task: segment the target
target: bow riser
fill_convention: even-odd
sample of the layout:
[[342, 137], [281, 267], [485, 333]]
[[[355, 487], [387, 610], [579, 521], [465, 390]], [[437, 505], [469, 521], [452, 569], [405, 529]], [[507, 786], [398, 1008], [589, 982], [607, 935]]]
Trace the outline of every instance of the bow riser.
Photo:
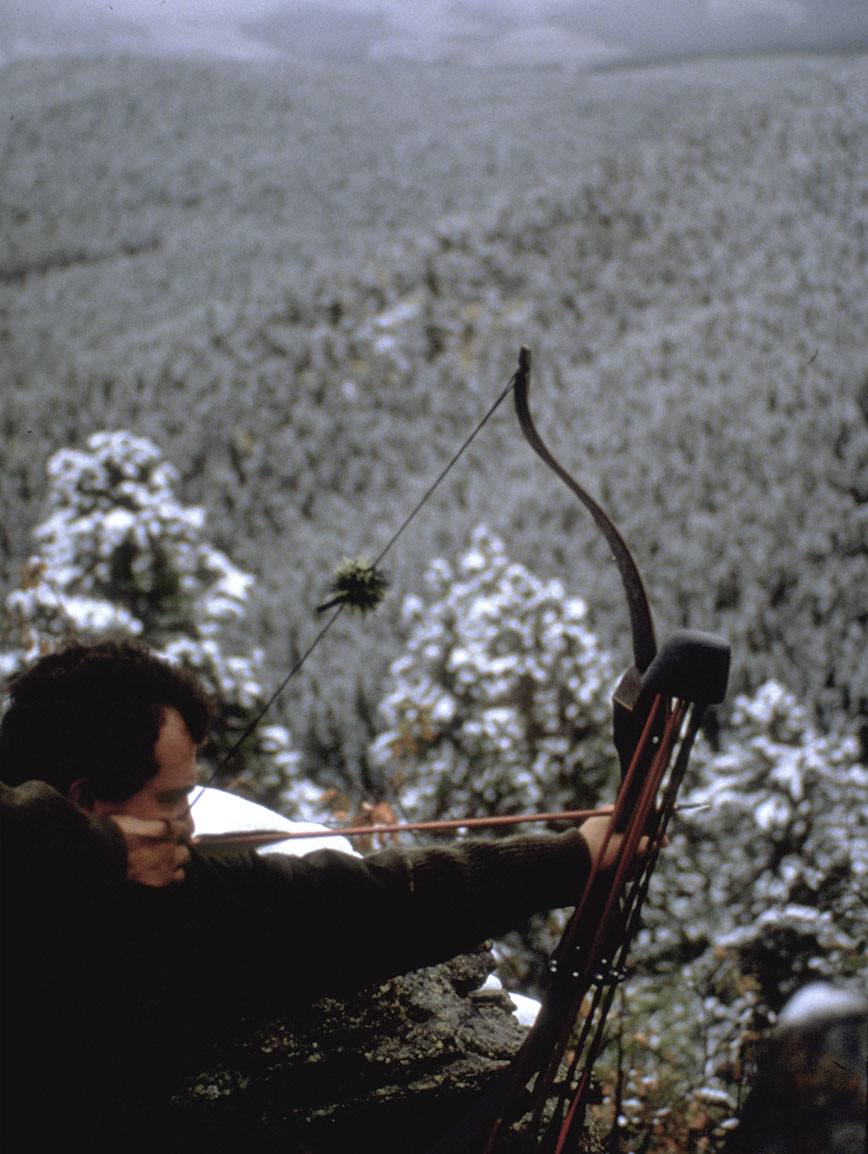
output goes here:
[[627, 969], [628, 953], [640, 921], [640, 914], [659, 852], [663, 845], [676, 794], [688, 764], [690, 751], [700, 726], [703, 708], [694, 704], [678, 702], [670, 718], [677, 718], [678, 736], [671, 749], [665, 753], [668, 763], [663, 776], [658, 778], [658, 767], [652, 765], [648, 790], [642, 798], [663, 792], [663, 800], [649, 811], [641, 803], [637, 808], [636, 826], [642, 813], [647, 814], [649, 845], [637, 876], [628, 877], [620, 907], [611, 910], [611, 921], [604, 912], [604, 921], [611, 926], [612, 940], [619, 944], [610, 964], [614, 978], [597, 982], [591, 1008], [583, 1024], [570, 1069], [570, 1092], [563, 1097], [570, 1104], [559, 1131], [556, 1145], [552, 1148], [556, 1154], [577, 1149], [584, 1126], [591, 1074], [604, 1042], [605, 1023], [615, 994], [618, 979]]
[[[616, 859], [607, 872], [593, 871], [552, 960], [552, 977], [540, 1015], [519, 1055], [507, 1100], [492, 1130], [485, 1152], [542, 1150], [565, 1151], [574, 1149], [582, 1130], [591, 1070], [602, 1045], [604, 1025], [618, 981], [615, 977], [624, 967], [643, 901], [703, 713], [702, 706], [656, 695], [648, 719], [645, 742], [639, 744], [609, 822], [612, 836], [619, 825], [623, 830]], [[553, 1116], [546, 1124], [558, 1145], [537, 1146], [537, 1137], [553, 1098], [557, 1100]], [[527, 1137], [523, 1145], [508, 1133], [517, 1122]], [[574, 1054], [565, 1078], [560, 1067], [569, 1050]], [[658, 721], [665, 715], [662, 737], [657, 737]], [[641, 838], [649, 838], [645, 853], [639, 854]], [[576, 1039], [576, 1021], [583, 1020]], [[636, 797], [636, 783], [641, 781], [641, 789]]]

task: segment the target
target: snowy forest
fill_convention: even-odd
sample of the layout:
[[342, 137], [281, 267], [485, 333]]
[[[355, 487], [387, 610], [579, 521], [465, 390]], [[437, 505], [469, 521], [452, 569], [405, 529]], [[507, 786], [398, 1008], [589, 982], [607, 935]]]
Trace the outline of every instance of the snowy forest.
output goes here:
[[[219, 722], [203, 768], [215, 765], [317, 638], [334, 571], [344, 557], [377, 557], [511, 377], [521, 343], [534, 350], [534, 412], [558, 456], [612, 513], [642, 566], [661, 636], [686, 625], [725, 634], [734, 650], [728, 700], [708, 719], [682, 798], [708, 806], [678, 819], [656, 875], [603, 1067], [602, 1124], [621, 1128], [625, 1150], [717, 1150], [751, 1083], [752, 1045], [793, 992], [817, 976], [864, 989], [868, 935], [868, 293], [868, 70], [865, 58], [803, 55], [587, 71], [462, 69], [116, 59], [17, 61], [0, 68], [0, 411], [3, 463], [0, 473], [0, 673], [6, 677], [65, 636], [133, 635], [198, 671], [217, 700]], [[595, 805], [617, 789], [609, 696], [631, 653], [619, 577], [589, 517], [534, 458], [503, 405], [387, 553], [388, 598], [371, 616], [343, 614], [277, 698], [220, 783], [305, 821], [375, 812], [413, 819]], [[533, 995], [560, 921], [553, 917], [498, 945], [504, 984]], [[605, 1088], [620, 1083], [617, 1119]]]

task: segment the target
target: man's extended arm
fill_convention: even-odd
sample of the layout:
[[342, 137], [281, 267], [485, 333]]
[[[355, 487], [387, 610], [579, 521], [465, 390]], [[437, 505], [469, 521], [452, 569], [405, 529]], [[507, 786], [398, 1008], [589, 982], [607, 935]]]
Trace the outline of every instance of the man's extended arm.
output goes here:
[[388, 850], [360, 858], [324, 849], [301, 857], [241, 855], [226, 860], [204, 859], [194, 851], [186, 882], [167, 891], [171, 906], [178, 906], [177, 935], [198, 940], [192, 952], [220, 958], [224, 973], [257, 975], [255, 987], [247, 990], [253, 1001], [276, 993], [305, 999], [355, 988], [452, 957], [515, 926], [537, 911], [573, 903], [590, 869], [590, 852], [580, 832], [464, 843], [442, 848]]
[[183, 852], [160, 827], [153, 839], [128, 830], [126, 842], [114, 819], [86, 814], [44, 784], [30, 783], [15, 790], [0, 786], [5, 891], [34, 910], [43, 898], [55, 910], [72, 900], [99, 914], [115, 911], [100, 928], [121, 943], [132, 933], [140, 961], [153, 947], [152, 973], [182, 956], [206, 987], [213, 959], [221, 959], [219, 974], [234, 973], [253, 1001], [315, 996], [356, 987], [445, 959], [510, 929], [537, 911], [572, 904], [590, 870], [591, 852], [581, 832], [487, 841], [470, 840], [445, 848], [388, 850], [362, 858], [325, 850], [300, 857], [243, 855], [223, 861], [204, 859], [194, 852], [182, 884], [170, 885], [172, 860], [168, 858], [157, 884], [125, 886], [127, 880], [146, 880], [131, 873], [136, 838], [145, 843], [140, 851]]

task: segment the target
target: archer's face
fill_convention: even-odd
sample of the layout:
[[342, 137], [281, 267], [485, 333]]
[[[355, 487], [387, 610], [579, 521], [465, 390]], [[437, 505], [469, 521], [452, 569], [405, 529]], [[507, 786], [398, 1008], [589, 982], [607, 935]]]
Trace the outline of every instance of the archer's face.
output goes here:
[[132, 816], [144, 820], [167, 820], [180, 822], [188, 839], [194, 832], [194, 823], [189, 811], [190, 792], [196, 787], [198, 771], [196, 760], [197, 748], [180, 713], [172, 707], [166, 707], [163, 720], [154, 749], [158, 772], [137, 792], [122, 802], [111, 803], [97, 800], [92, 809], [96, 813]]

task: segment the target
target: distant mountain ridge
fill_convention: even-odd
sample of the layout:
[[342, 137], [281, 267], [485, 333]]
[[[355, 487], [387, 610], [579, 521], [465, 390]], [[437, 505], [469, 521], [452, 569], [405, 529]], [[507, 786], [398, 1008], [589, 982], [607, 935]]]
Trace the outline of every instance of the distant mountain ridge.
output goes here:
[[99, 55], [124, 53], [167, 54], [258, 60], [287, 58], [324, 62], [383, 64], [389, 62], [497, 67], [573, 65], [583, 67], [702, 56], [786, 52], [859, 52], [868, 49], [868, 7], [859, 0], [808, 0], [785, 9], [740, 6], [736, 17], [723, 8], [675, 1], [649, 15], [636, 0], [597, 0], [571, 8], [544, 3], [459, 5], [443, 0], [408, 6], [395, 0], [358, 0], [353, 6], [311, 2], [288, 6], [269, 0], [234, 6], [217, 4], [192, 11], [179, 4], [154, 8], [94, 9], [77, 0], [56, 0], [45, 9], [5, 0], [0, 8], [0, 62], [53, 54]]

